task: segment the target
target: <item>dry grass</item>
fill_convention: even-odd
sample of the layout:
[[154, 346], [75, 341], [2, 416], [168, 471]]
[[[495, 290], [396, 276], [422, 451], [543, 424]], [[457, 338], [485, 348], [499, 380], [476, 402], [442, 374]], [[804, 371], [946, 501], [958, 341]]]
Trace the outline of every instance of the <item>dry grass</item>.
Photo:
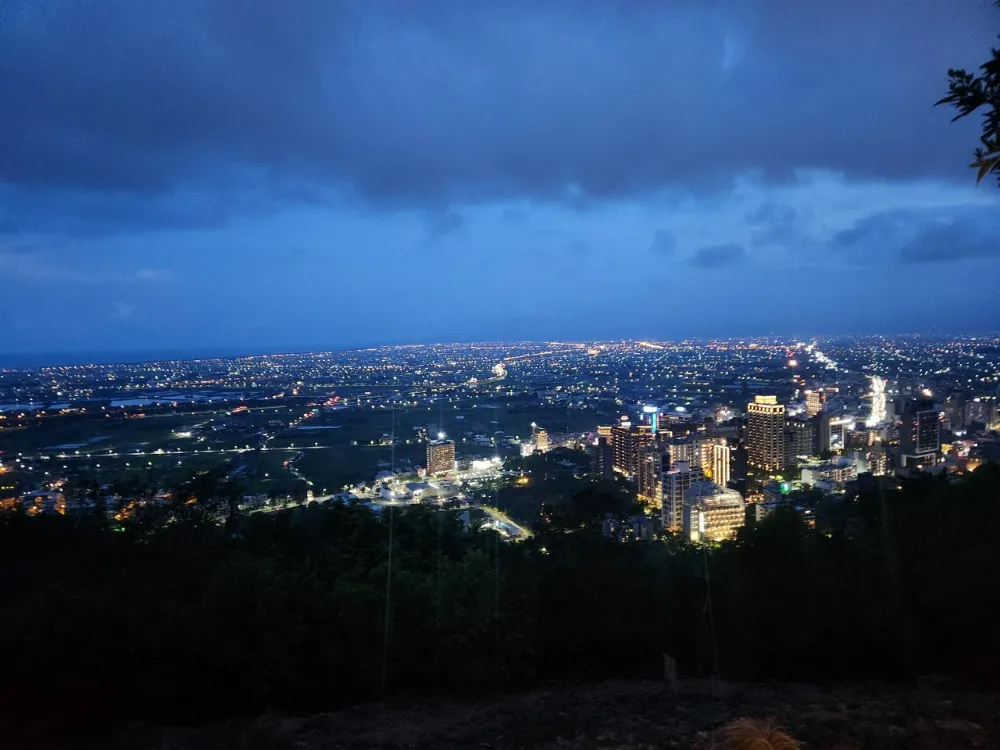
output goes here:
[[718, 731], [719, 739], [716, 743], [717, 750], [800, 750], [800, 743], [769, 720], [742, 718], [731, 721]]

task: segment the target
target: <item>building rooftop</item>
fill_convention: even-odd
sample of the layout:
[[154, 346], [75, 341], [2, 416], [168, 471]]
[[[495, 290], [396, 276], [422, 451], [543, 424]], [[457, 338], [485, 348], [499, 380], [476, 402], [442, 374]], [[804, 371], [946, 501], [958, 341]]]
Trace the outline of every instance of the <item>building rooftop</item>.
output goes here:
[[741, 495], [735, 490], [725, 488], [709, 480], [699, 480], [692, 483], [690, 487], [685, 493], [685, 499], [692, 503], [726, 506], [731, 505], [743, 505], [744, 501]]

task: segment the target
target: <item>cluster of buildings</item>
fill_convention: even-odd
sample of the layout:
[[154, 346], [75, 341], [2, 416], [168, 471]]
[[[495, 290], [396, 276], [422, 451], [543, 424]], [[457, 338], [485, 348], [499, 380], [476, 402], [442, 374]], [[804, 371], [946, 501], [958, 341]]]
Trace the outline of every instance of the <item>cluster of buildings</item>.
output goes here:
[[39, 490], [30, 492], [14, 497], [0, 499], [0, 510], [13, 510], [19, 506], [29, 516], [39, 515], [44, 513], [65, 515], [71, 506], [62, 492], [53, 490]]
[[744, 523], [745, 501], [740, 493], [729, 486], [732, 480], [733, 451], [723, 429], [691, 429], [695, 426], [687, 413], [662, 414], [657, 408], [646, 407], [635, 420], [625, 416], [615, 425], [599, 427], [594, 453], [594, 470], [605, 479], [620, 475], [634, 484], [639, 498], [648, 507], [659, 511], [664, 529], [682, 533], [693, 541], [718, 541], [733, 536]]
[[[747, 406], [746, 427], [749, 466], [766, 475], [801, 470], [801, 481], [811, 485], [820, 479], [842, 484], [851, 472], [884, 475], [894, 472], [900, 474], [937, 465], [942, 457], [942, 412], [932, 399], [924, 395], [899, 395], [891, 399], [887, 398], [885, 380], [873, 376], [870, 395], [871, 405], [869, 414], [863, 418], [836, 414], [825, 409], [821, 391], [806, 391], [805, 411], [793, 414], [773, 396], [758, 396]], [[850, 457], [852, 461], [845, 463], [829, 463], [833, 454]], [[820, 467], [814, 464], [818, 457], [826, 460]]]
[[[861, 417], [844, 413], [836, 386], [796, 389], [796, 399], [783, 403], [777, 395], [760, 393], [748, 400], [744, 416], [717, 423], [710, 414], [697, 421], [684, 411], [666, 412], [656, 407], [639, 407], [612, 424], [598, 427], [592, 458], [592, 471], [604, 478], [622, 477], [633, 485], [640, 501], [661, 517], [663, 529], [703, 543], [732, 537], [748, 518], [761, 519], [802, 489], [817, 490], [824, 496], [842, 495], [863, 475], [884, 476], [945, 469], [951, 447], [942, 443], [942, 425], [947, 423], [943, 408], [925, 391], [891, 393], [886, 380], [872, 375], [865, 398], [869, 405]], [[955, 418], [986, 423], [997, 417], [986, 399], [973, 399], [954, 404]], [[797, 507], [811, 524], [813, 508]], [[1000, 439], [994, 447], [1000, 459]]]
[[[173, 434], [162, 443], [167, 452], [187, 450], [187, 440], [208, 441], [231, 435], [236, 443], [261, 447], [281, 431], [331, 429], [323, 415], [339, 410], [450, 409], [453, 441], [438, 433], [445, 423], [416, 426], [411, 439], [427, 449], [423, 482], [405, 482], [417, 469], [412, 451], [378, 463], [392, 479], [375, 485], [389, 485], [394, 498], [448, 497], [449, 482], [501, 470], [497, 465], [476, 469], [477, 457], [531, 455], [579, 440], [581, 426], [608, 419], [593, 439], [593, 470], [603, 477], [625, 479], [667, 529], [707, 541], [736, 533], [739, 502], [745, 506], [747, 519], [761, 518], [780, 504], [795, 504], [805, 488], [836, 496], [868, 478], [927, 472], [965, 473], [984, 461], [1000, 461], [1000, 337], [841, 337], [805, 344], [766, 338], [717, 341], [513, 343], [379, 347], [354, 351], [0, 371], [0, 429], [13, 440], [32, 429], [92, 416], [102, 434], [149, 410], [203, 410], [208, 420]], [[0, 464], [0, 508], [23, 505], [38, 513], [62, 512], [41, 454]], [[471, 408], [496, 409], [506, 406], [560, 409], [572, 418], [551, 418], [552, 434], [533, 424], [531, 437], [508, 435], [489, 419], [463, 421]], [[250, 410], [277, 402], [305, 416], [262, 423]], [[393, 431], [370, 443], [387, 449], [407, 442]], [[70, 463], [63, 479], [72, 480], [84, 461]], [[284, 467], [297, 473], [294, 457]]]
[[[445, 437], [444, 433], [439, 433], [437, 439], [428, 441], [426, 451], [426, 466], [425, 475], [430, 477], [453, 473], [457, 469], [455, 441]], [[522, 456], [548, 452], [552, 446], [552, 441], [547, 430], [533, 423], [531, 439], [519, 442], [519, 449]], [[483, 438], [482, 445], [492, 445], [488, 439]]]

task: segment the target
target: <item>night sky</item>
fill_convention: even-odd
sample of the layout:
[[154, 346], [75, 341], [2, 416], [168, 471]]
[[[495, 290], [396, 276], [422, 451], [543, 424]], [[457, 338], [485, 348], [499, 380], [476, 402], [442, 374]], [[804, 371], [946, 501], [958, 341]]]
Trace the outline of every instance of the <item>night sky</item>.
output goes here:
[[948, 67], [978, 67], [1000, 32], [1000, 14], [988, 0], [693, 1], [503, 2], [170, 0], [4, 0], [0, 30], [0, 274], [4, 281], [0, 352], [211, 348], [273, 350], [419, 341], [658, 338], [859, 332], [985, 331], [1000, 328], [995, 288], [1000, 255], [1000, 191], [970, 171], [979, 118], [951, 124], [952, 111], [931, 105], [945, 93]]

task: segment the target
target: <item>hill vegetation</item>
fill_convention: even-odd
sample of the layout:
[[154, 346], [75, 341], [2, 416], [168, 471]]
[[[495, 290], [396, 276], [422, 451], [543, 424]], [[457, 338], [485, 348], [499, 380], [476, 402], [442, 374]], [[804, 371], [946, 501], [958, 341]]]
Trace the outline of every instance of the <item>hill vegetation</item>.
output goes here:
[[621, 511], [620, 497], [591, 492], [565, 499], [531, 539], [508, 545], [489, 532], [463, 529], [456, 514], [419, 507], [376, 514], [365, 506], [331, 504], [272, 515], [254, 514], [224, 525], [212, 522], [199, 504], [174, 506], [112, 528], [97, 513], [82, 518], [9, 515], [0, 520], [0, 591], [5, 613], [0, 620], [0, 657], [9, 691], [0, 711], [7, 726], [62, 723], [73, 727], [127, 720], [193, 722], [273, 711], [301, 714], [385, 699], [408, 700], [436, 695], [474, 696], [559, 682], [663, 677], [663, 653], [675, 657], [682, 677], [821, 682], [871, 680], [915, 683], [920, 674], [941, 673], [970, 686], [993, 687], [1000, 668], [992, 614], [1000, 589], [1000, 467], [986, 465], [959, 483], [929, 478], [841, 503], [820, 530], [807, 528], [796, 514], [777, 512], [716, 549], [695, 548], [679, 538], [626, 544], [600, 534], [605, 511]]

